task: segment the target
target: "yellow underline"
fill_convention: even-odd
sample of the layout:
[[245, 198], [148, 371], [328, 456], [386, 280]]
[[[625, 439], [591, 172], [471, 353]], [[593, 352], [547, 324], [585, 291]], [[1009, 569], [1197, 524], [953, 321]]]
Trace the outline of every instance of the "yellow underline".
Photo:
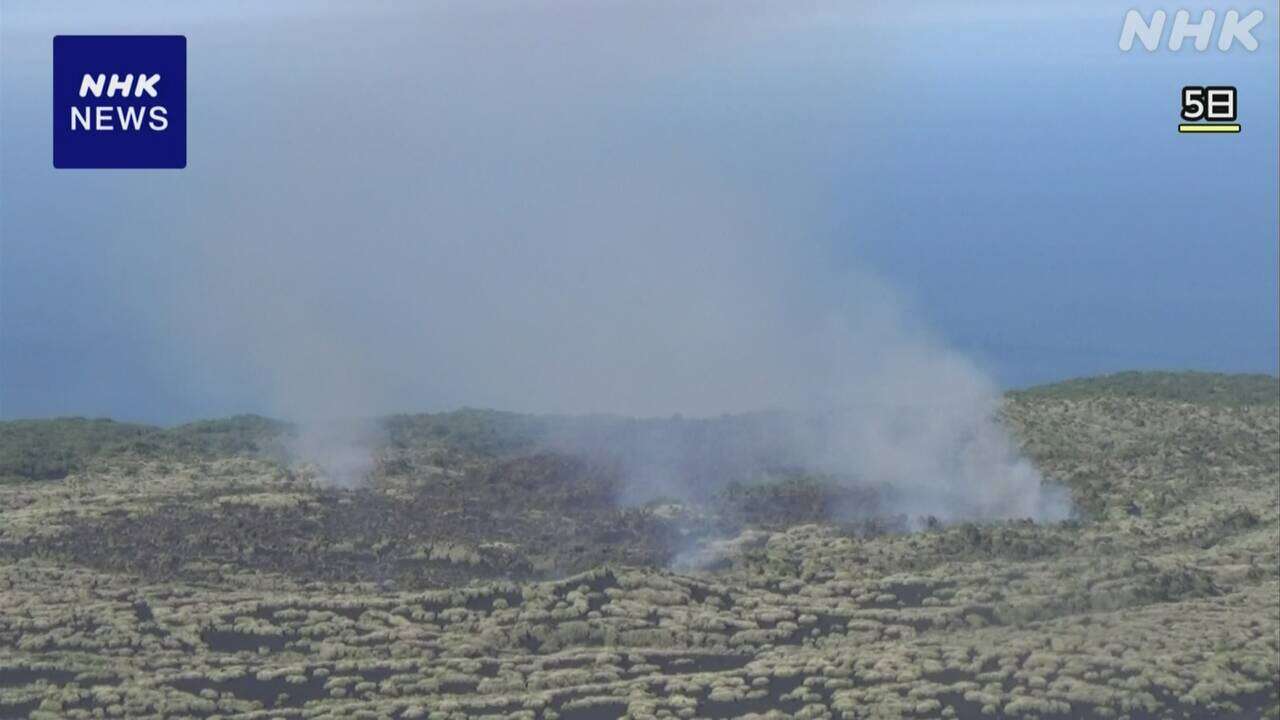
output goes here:
[[1178, 126], [1179, 133], [1237, 133], [1241, 132], [1241, 124], [1182, 124]]

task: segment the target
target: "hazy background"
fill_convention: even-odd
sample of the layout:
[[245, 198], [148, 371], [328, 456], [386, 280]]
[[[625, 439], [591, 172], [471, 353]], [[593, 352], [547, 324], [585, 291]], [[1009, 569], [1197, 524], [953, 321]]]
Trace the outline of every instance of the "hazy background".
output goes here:
[[[936, 427], [942, 447], [960, 441], [1000, 387], [1135, 367], [1277, 372], [1277, 8], [1268, 5], [1257, 53], [1120, 53], [1116, 44], [1127, 3], [1020, 3], [756, 2], [246, 3], [44, 3], [4, 0], [0, 16], [0, 416], [96, 415], [164, 422], [250, 411], [298, 417], [441, 409], [463, 404], [540, 411], [704, 414], [819, 402], [951, 407], [958, 421]], [[52, 35], [174, 32], [188, 35], [189, 167], [181, 171], [54, 171], [49, 121]], [[1178, 136], [1179, 87], [1186, 84], [1237, 84], [1244, 134], [1234, 137]]]

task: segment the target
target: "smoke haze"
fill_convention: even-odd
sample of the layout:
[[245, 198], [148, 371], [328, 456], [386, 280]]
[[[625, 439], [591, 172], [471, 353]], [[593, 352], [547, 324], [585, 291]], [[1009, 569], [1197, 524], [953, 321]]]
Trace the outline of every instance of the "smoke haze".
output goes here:
[[[531, 412], [706, 416], [770, 409], [827, 417], [820, 433], [803, 424], [779, 428], [792, 452], [816, 467], [897, 487], [896, 510], [947, 517], [1061, 517], [1065, 509], [1042, 495], [1040, 479], [993, 421], [999, 391], [978, 367], [940, 341], [898, 293], [864, 262], [835, 261], [822, 236], [832, 200], [818, 177], [788, 174], [833, 147], [799, 135], [778, 143], [725, 145], [718, 132], [767, 106], [786, 116], [790, 93], [869, 92], [894, 80], [883, 59], [893, 53], [870, 31], [854, 46], [833, 35], [840, 29], [880, 27], [884, 20], [870, 10], [832, 14], [814, 6], [537, 4], [502, 7], [379, 5], [358, 14], [352, 5], [323, 22], [299, 12], [266, 19], [308, 31], [274, 35], [222, 25], [190, 31], [192, 162], [182, 176], [191, 211], [167, 213], [173, 244], [150, 262], [144, 304], [133, 307], [150, 324], [149, 347], [172, 387], [252, 399], [256, 409], [300, 422], [297, 456], [320, 464], [331, 481], [350, 485], [368, 471], [369, 432], [337, 433], [343, 419], [470, 405]], [[660, 463], [641, 461], [632, 476], [638, 498], [681, 484]], [[212, 156], [200, 148], [214, 134], [241, 153]], [[844, 164], [858, 166], [865, 148], [843, 142]], [[827, 67], [834, 57], [841, 68], [857, 67], [856, 79]], [[708, 98], [721, 110], [705, 117]]]

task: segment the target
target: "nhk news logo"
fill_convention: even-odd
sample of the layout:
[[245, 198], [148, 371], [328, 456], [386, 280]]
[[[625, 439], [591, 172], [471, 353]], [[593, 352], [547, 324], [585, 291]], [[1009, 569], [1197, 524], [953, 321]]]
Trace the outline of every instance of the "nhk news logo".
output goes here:
[[184, 36], [56, 36], [53, 43], [53, 163], [56, 168], [184, 168], [186, 164], [186, 40]]

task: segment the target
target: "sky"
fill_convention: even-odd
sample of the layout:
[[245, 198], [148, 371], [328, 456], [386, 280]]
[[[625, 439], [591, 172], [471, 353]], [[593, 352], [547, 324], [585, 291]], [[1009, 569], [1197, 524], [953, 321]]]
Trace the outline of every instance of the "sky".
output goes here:
[[[1280, 362], [1277, 18], [1275, 4], [1186, 6], [1265, 10], [1257, 51], [1119, 51], [1117, 41], [1128, 2], [801, 2], [185, 3], [46, 3], [6, 0], [0, 7], [0, 417], [103, 416], [164, 423], [243, 412], [298, 416], [437, 410], [466, 405], [530, 411], [712, 414], [803, 402], [828, 393], [892, 403], [980, 395], [987, 384], [1001, 389], [1131, 368], [1276, 373]], [[58, 34], [150, 34], [188, 36], [188, 167], [182, 170], [54, 170], [50, 130], [51, 38]], [[1179, 88], [1192, 84], [1237, 86], [1243, 132], [1237, 136], [1179, 136]]]

